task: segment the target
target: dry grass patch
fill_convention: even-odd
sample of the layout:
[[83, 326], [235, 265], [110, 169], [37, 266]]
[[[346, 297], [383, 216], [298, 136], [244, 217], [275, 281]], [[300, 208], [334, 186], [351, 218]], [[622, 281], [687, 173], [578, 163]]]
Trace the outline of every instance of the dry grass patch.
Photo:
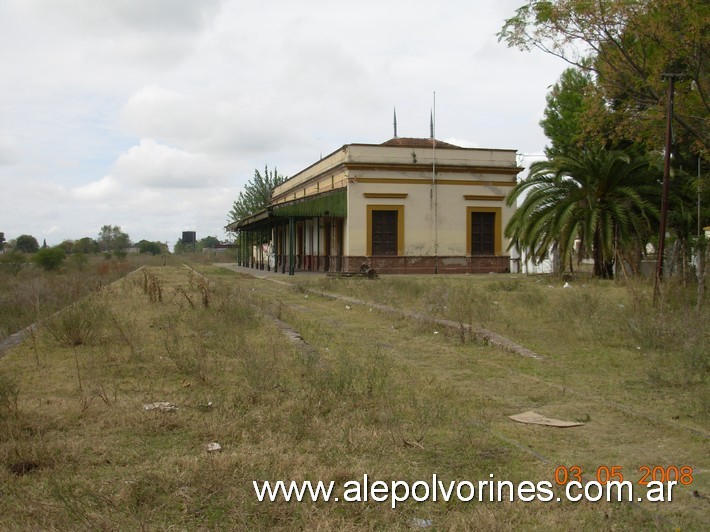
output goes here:
[[[433, 279], [419, 276], [388, 276], [375, 280], [347, 278], [310, 278], [298, 281], [302, 289], [338, 293], [407, 310], [412, 310], [470, 325], [487, 327], [548, 358], [547, 370], [561, 385], [576, 389], [586, 389], [611, 401], [629, 402], [639, 408], [660, 406], [668, 417], [681, 416], [689, 426], [707, 429], [710, 418], [710, 388], [707, 383], [710, 372], [710, 355], [706, 347], [710, 342], [710, 309], [706, 306], [700, 314], [695, 311], [694, 289], [670, 284], [666, 286], [661, 309], [653, 307], [651, 287], [648, 283], [630, 282], [626, 284], [582, 278], [570, 282], [571, 288], [564, 288], [565, 281], [549, 276], [489, 276], [441, 276]], [[533, 375], [540, 364], [513, 360], [513, 364], [526, 366]], [[676, 396], [674, 401], [655, 401], [660, 396]], [[672, 411], [676, 404], [681, 410]]]
[[[558, 354], [548, 366], [466, 341], [463, 345], [456, 334], [435, 334], [430, 324], [418, 323], [356, 305], [347, 310], [342, 303], [284, 286], [198, 267], [210, 281], [185, 268], [170, 265], [137, 273], [87, 299], [96, 311], [88, 341], [63, 343], [45, 327], [0, 362], [0, 528], [35, 529], [409, 529], [430, 520], [436, 529], [596, 529], [610, 526], [632, 529], [659, 526], [693, 527], [703, 522], [691, 500], [680, 503], [687, 516], [672, 509], [632, 505], [407, 502], [393, 510], [381, 503], [269, 503], [256, 500], [251, 481], [303, 480], [347, 482], [368, 474], [373, 480], [429, 480], [434, 472], [443, 480], [483, 480], [494, 476], [513, 481], [550, 479], [558, 462], [594, 467], [613, 459], [630, 468], [635, 455], [649, 461], [678, 455], [671, 443], [684, 442], [687, 457], [695, 459], [704, 442], [634, 420], [629, 429], [639, 433], [622, 446], [624, 416], [597, 402], [593, 384], [578, 385], [576, 377], [590, 377], [591, 365], [570, 377], [571, 385], [593, 396], [571, 407], [567, 392], [549, 384], [566, 371], [570, 360]], [[592, 423], [570, 432], [514, 424], [505, 417], [531, 405], [550, 415], [590, 416]], [[397, 295], [404, 306], [410, 296], [425, 305], [447, 300], [430, 294], [423, 280], [411, 289], [399, 279], [386, 292]], [[312, 349], [301, 353], [268, 321], [261, 318], [262, 311], [276, 314], [301, 333]], [[485, 285], [480, 289], [504, 308], [489, 320], [503, 320], [509, 300], [528, 289], [511, 286], [493, 290]], [[145, 411], [144, 405], [160, 401], [172, 403], [177, 409]], [[646, 443], [658, 437], [667, 442], [658, 453]], [[221, 453], [207, 452], [209, 442], [220, 442]], [[604, 370], [603, 375], [624, 371], [624, 367]], [[529, 450], [551, 458], [547, 464]], [[436, 290], [454, 290], [442, 284]]]

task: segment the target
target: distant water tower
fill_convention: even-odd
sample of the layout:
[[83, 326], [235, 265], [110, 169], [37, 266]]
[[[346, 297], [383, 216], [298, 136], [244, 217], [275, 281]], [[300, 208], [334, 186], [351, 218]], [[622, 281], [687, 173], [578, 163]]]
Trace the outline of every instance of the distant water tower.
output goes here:
[[192, 244], [192, 248], [193, 254], [196, 250], [196, 231], [184, 231], [182, 234], [182, 242], [186, 250], [188, 244]]

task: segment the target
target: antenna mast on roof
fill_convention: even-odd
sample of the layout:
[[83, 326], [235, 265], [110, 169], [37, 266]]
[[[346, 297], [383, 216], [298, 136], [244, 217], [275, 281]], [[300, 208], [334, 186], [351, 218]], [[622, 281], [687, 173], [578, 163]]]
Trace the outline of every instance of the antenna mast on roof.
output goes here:
[[393, 125], [394, 129], [394, 138], [398, 138], [397, 131], [397, 123], [396, 110], [396, 106], [394, 109]]

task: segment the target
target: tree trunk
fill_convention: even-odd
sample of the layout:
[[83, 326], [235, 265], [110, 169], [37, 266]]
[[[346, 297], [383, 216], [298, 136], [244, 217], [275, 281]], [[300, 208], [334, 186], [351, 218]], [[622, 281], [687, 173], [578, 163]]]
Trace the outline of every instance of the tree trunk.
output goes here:
[[614, 261], [605, 259], [599, 235], [595, 232], [593, 244], [594, 273], [595, 277], [607, 279], [608, 278], [613, 278]]

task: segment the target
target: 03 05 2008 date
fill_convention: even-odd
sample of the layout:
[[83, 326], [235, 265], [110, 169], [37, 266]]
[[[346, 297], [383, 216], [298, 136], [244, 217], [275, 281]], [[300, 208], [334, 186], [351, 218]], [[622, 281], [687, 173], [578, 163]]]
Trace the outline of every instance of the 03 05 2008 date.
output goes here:
[[[640, 476], [636, 481], [639, 485], [647, 485], [652, 481], [665, 483], [676, 482], [682, 485], [690, 485], [693, 481], [693, 468], [687, 465], [681, 466], [655, 466], [641, 465], [637, 470]], [[596, 481], [602, 484], [615, 481], [622, 483], [625, 479], [622, 466], [617, 465], [609, 466], [602, 465], [587, 473], [595, 476]], [[564, 485], [572, 481], [583, 482], [583, 476], [586, 472], [580, 467], [575, 465], [569, 466], [559, 465], [554, 472], [554, 482], [559, 485]]]

